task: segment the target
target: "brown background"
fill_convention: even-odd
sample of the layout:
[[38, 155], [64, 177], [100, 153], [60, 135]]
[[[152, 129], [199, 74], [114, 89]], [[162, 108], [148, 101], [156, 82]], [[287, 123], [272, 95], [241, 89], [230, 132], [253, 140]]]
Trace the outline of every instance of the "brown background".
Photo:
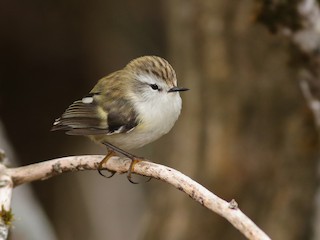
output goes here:
[[[241, 209], [274, 239], [311, 239], [316, 185], [316, 175], [318, 140], [311, 112], [307, 107], [296, 80], [296, 70], [290, 66], [288, 44], [284, 39], [270, 34], [265, 28], [254, 21], [255, 5], [253, 1], [182, 0], [152, 1], [143, 0], [101, 1], [40, 1], [0, 1], [0, 117], [20, 164], [28, 164], [68, 155], [98, 153], [105, 153], [105, 149], [95, 145], [85, 138], [67, 136], [63, 134], [49, 131], [51, 124], [71, 102], [80, 98], [88, 92], [99, 78], [122, 67], [133, 58], [144, 55], [157, 55], [167, 58], [176, 70], [180, 86], [191, 88], [189, 92], [183, 94], [183, 110], [179, 121], [168, 135], [138, 151], [140, 155], [180, 170], [226, 200], [236, 199]], [[124, 176], [116, 176], [111, 179], [103, 179], [95, 172], [70, 174], [31, 184], [34, 192], [44, 209], [57, 239], [91, 239], [95, 240], [106, 239], [245, 239], [227, 221], [205, 209], [182, 193], [163, 183], [154, 180], [147, 184], [131, 185]], [[12, 232], [11, 239], [28, 239], [17, 227]], [[16, 220], [22, 225], [29, 217], [16, 212]]]

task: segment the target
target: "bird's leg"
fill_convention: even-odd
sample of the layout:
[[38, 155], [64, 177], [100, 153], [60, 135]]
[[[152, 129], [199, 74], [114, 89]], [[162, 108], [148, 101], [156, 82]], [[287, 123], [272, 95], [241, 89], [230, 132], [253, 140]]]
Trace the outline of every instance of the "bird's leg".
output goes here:
[[[134, 165], [139, 162], [141, 161], [145, 161], [145, 159], [141, 157], [138, 157], [119, 148], [107, 142], [102, 143], [107, 146], [108, 149], [111, 149], [111, 151], [119, 153], [131, 159], [131, 162], [128, 170], [127, 177], [128, 181], [134, 184], [139, 184], [131, 179], [132, 170], [134, 169]], [[150, 176], [146, 182], [149, 182], [151, 179], [151, 177]], [[104, 161], [103, 159], [102, 161]]]
[[[112, 156], [116, 156], [116, 152], [113, 149], [109, 148], [108, 149], [108, 153], [104, 158], [99, 164], [98, 169], [98, 173], [102, 176], [108, 178], [110, 178], [117, 172], [113, 171], [112, 171], [108, 169], [103, 169], [102, 167]], [[102, 170], [106, 170], [110, 172], [112, 174], [109, 176], [107, 176], [102, 173]]]

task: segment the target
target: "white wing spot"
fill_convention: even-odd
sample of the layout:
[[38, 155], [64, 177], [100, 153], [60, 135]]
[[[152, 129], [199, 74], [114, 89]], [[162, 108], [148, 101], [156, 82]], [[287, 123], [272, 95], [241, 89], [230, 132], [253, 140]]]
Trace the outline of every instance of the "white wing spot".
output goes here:
[[[124, 131], [125, 126], [121, 126], [121, 127], [116, 130], [116, 131], [108, 133], [107, 135], [112, 135], [120, 133], [122, 133], [123, 129]], [[136, 128], [131, 128], [131, 129], [123, 133], [128, 133], [135, 129]]]
[[122, 127], [118, 127], [120, 128], [118, 129], [113, 133], [118, 133], [122, 132], [122, 131], [124, 128], [124, 126], [120, 126]]
[[93, 97], [84, 97], [83, 99], [82, 97], [82, 102], [85, 104], [89, 104], [93, 102]]
[[124, 128], [124, 126], [122, 126], [117, 129], [117, 130], [107, 134], [107, 135], [111, 135], [120, 133]]

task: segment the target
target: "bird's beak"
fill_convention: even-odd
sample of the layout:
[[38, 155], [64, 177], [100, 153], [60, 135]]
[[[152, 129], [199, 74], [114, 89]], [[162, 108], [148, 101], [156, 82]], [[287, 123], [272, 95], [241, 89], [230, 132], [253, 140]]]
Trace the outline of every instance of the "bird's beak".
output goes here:
[[190, 89], [186, 88], [174, 87], [168, 90], [170, 91], [167, 92], [174, 92], [183, 91], [187, 91]]

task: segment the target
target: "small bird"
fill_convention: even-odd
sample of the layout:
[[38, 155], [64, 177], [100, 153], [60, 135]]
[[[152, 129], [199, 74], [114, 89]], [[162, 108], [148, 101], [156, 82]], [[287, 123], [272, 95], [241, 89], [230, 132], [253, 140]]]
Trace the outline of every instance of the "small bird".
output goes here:
[[[110, 157], [116, 153], [123, 154], [132, 160], [129, 169], [127, 177], [130, 182], [135, 183], [131, 179], [131, 172], [135, 163], [144, 159], [135, 156], [127, 152], [129, 150], [139, 148], [159, 138], [170, 131], [180, 114], [182, 105], [182, 101], [179, 92], [188, 90], [190, 89], [177, 87], [177, 80], [175, 72], [171, 65], [163, 58], [155, 56], [145, 56], [134, 59], [130, 62], [122, 69], [112, 73], [99, 80], [90, 93], [80, 100], [76, 101], [69, 106], [60, 118], [56, 119], [51, 130], [65, 130], [68, 135], [80, 135], [87, 136], [94, 141], [105, 145], [108, 149], [108, 154], [101, 162], [99, 168], [99, 174], [102, 166]], [[114, 175], [113, 171], [110, 177]]]

